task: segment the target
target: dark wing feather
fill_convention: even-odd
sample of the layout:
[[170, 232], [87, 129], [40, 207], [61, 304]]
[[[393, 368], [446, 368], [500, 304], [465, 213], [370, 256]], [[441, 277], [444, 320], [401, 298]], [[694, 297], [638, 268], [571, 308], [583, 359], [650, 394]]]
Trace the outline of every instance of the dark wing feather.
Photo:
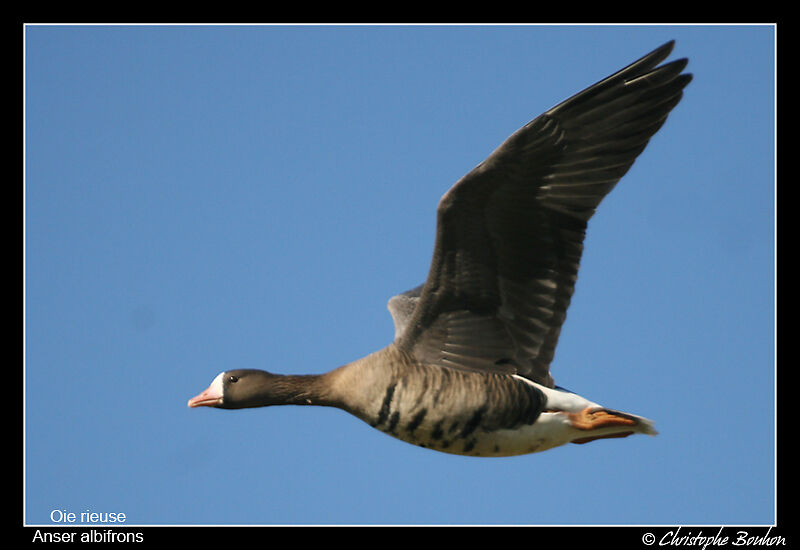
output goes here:
[[623, 176], [680, 99], [692, 75], [682, 73], [688, 60], [682, 59], [656, 67], [673, 50], [671, 41], [625, 68], [554, 107], [515, 132], [482, 163], [460, 180], [442, 198], [438, 206], [435, 248], [429, 275], [423, 287], [405, 294], [403, 311], [395, 316], [397, 346], [411, 353], [421, 362], [462, 369], [515, 372], [550, 387], [553, 383], [549, 367], [574, 289], [587, 223], [602, 199]]

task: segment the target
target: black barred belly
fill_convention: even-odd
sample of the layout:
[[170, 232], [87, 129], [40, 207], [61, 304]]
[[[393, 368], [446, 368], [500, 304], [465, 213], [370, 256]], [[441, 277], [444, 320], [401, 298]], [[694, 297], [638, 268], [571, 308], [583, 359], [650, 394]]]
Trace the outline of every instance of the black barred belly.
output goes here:
[[394, 437], [416, 445], [448, 453], [473, 456], [506, 456], [535, 452], [535, 445], [528, 441], [534, 433], [534, 425], [544, 406], [544, 395], [533, 386], [505, 374], [483, 374], [438, 368], [427, 376], [404, 376], [389, 384], [380, 402], [367, 421], [370, 425]]

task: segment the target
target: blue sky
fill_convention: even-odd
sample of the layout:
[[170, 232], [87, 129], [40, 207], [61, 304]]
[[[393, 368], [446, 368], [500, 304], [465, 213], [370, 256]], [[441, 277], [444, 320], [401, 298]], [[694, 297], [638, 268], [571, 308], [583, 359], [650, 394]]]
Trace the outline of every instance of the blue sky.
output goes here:
[[[25, 357], [25, 523], [50, 525], [58, 510], [126, 513], [126, 524], [771, 524], [775, 517], [775, 336], [774, 27], [758, 26], [30, 26], [25, 29], [24, 335]], [[432, 250], [436, 204], [443, 193], [518, 128], [548, 108], [673, 38], [678, 41], [671, 59], [688, 56], [694, 79], [669, 120], [591, 220], [579, 280], [552, 368], [557, 383], [613, 408], [653, 418], [661, 435], [565, 446], [545, 453], [502, 459], [477, 459], [437, 453], [394, 440], [341, 411], [313, 406], [234, 411], [185, 407], [221, 370], [247, 367], [283, 373], [320, 373], [388, 345], [394, 334], [387, 299], [424, 281]]]

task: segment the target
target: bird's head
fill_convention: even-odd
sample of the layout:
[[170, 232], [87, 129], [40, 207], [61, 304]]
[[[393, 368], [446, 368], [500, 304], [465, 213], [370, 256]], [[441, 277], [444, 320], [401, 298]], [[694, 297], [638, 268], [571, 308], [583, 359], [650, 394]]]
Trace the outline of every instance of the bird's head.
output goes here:
[[188, 407], [197, 407], [204, 406], [228, 409], [234, 409], [281, 404], [279, 381], [282, 377], [262, 370], [248, 369], [238, 369], [222, 372], [217, 375], [206, 390], [188, 401]]

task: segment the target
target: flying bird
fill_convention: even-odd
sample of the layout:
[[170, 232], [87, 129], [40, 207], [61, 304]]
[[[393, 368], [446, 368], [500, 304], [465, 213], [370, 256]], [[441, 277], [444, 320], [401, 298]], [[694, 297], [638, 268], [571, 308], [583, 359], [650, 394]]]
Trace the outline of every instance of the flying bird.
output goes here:
[[661, 64], [673, 50], [673, 40], [554, 107], [523, 126], [445, 193], [438, 204], [434, 253], [425, 283], [390, 299], [388, 305], [395, 327], [394, 341], [379, 351], [320, 375], [281, 375], [254, 369], [231, 369], [216, 376], [206, 390], [188, 401], [188, 405], [233, 409], [279, 405], [316, 405], [341, 408], [379, 430], [407, 442], [446, 453], [484, 457], [517, 455], [542, 451], [566, 444], [657, 433], [650, 419], [608, 408], [555, 385], [550, 366], [575, 286], [587, 225], [599, 204], [625, 174], [680, 100], [693, 75], [684, 72], [687, 58]]

